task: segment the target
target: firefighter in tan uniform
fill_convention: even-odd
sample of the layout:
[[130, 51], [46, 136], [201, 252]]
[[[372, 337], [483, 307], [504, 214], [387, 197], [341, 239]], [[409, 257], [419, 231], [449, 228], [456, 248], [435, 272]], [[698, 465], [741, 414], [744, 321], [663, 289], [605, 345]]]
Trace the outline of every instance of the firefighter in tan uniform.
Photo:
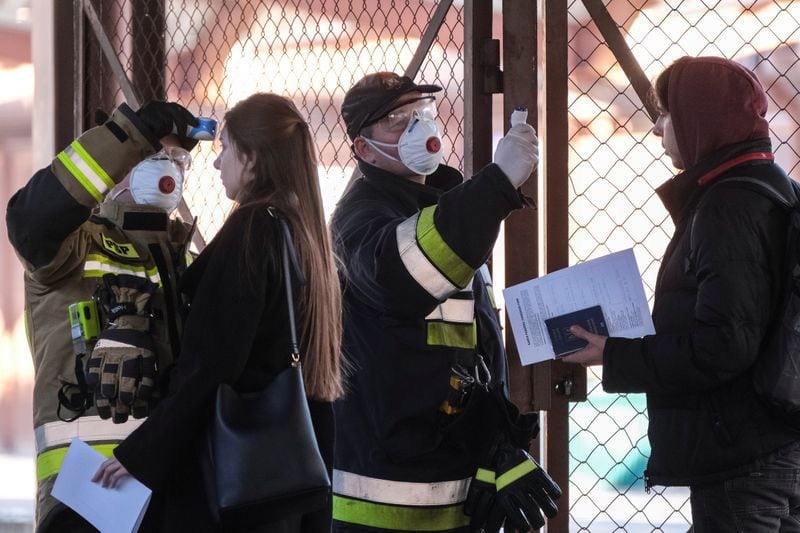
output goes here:
[[38, 485], [36, 517], [37, 531], [95, 531], [89, 524], [49, 495], [71, 440], [76, 436], [106, 455], [138, 425], [162, 389], [180, 339], [181, 319], [177, 280], [185, 266], [192, 227], [169, 216], [180, 200], [188, 152], [198, 141], [182, 136], [169, 136], [183, 147], [164, 147], [161, 142], [173, 131], [184, 132], [198, 120], [176, 103], [152, 102], [136, 112], [123, 103], [105, 123], [87, 131], [56, 156], [51, 165], [38, 171], [9, 201], [6, 218], [9, 238], [25, 268], [25, 316], [35, 373], [33, 409], [37, 453], [36, 470]]

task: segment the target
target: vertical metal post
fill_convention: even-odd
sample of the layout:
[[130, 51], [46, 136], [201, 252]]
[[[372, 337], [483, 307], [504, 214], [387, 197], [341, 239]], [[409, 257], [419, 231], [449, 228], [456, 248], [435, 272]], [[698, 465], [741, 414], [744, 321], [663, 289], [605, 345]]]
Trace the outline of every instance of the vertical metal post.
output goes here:
[[487, 50], [491, 47], [492, 27], [492, 3], [484, 0], [465, 0], [464, 5], [464, 162], [465, 177], [472, 176], [476, 170], [492, 161], [492, 92], [487, 90], [487, 78], [492, 76], [497, 67], [487, 60]]
[[73, 55], [74, 61], [73, 88], [73, 125], [74, 137], [84, 130], [85, 104], [85, 59], [84, 55], [85, 47], [85, 32], [83, 12], [83, 2], [90, 0], [74, 0], [73, 5]]
[[[537, 44], [537, 11], [536, 0], [504, 0], [502, 13], [503, 27], [503, 102], [504, 131], [509, 128], [508, 118], [515, 106], [524, 106], [529, 110], [528, 121], [536, 128], [538, 103], [536, 60]], [[538, 218], [536, 209], [529, 208], [515, 211], [505, 220], [505, 272], [506, 286], [514, 285], [538, 276]], [[506, 342], [509, 360], [509, 382], [512, 401], [525, 413], [534, 410], [533, 394], [532, 366], [522, 366], [513, 336], [507, 335]], [[538, 176], [537, 173], [522, 186], [522, 193], [536, 199]], [[510, 332], [510, 323], [506, 318], [506, 331]], [[534, 451], [538, 457], [538, 445]]]
[[59, 151], [68, 145], [75, 137], [74, 124], [74, 104], [72, 88], [75, 81], [73, 74], [74, 60], [73, 3], [68, 1], [62, 1], [53, 3], [54, 17], [53, 23], [54, 39], [54, 85], [56, 89], [54, 97], [54, 148]]
[[[567, 4], [561, 0], [542, 0], [543, 12], [539, 22], [542, 36], [542, 50], [540, 67], [544, 74], [544, 104], [541, 115], [541, 128], [543, 167], [543, 201], [540, 207], [543, 211], [545, 232], [543, 236], [544, 254], [544, 271], [548, 273], [568, 266], [569, 254], [568, 208], [569, 204], [568, 177], [568, 89]], [[553, 393], [556, 383], [576, 370], [558, 361], [537, 365], [537, 371], [545, 375], [537, 378], [537, 388], [546, 389], [551, 398], [546, 418], [546, 426], [544, 454], [548, 471], [564, 492], [560, 501], [560, 511], [556, 517], [548, 522], [548, 532], [568, 532], [569, 520], [568, 450], [569, 444], [569, 397]], [[585, 370], [579, 369], [583, 376], [583, 387], [585, 391]]]

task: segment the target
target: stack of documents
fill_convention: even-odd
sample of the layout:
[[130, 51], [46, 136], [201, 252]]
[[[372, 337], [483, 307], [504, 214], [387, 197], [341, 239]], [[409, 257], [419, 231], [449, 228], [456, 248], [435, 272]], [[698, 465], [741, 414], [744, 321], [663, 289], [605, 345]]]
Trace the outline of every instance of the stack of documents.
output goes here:
[[[522, 364], [526, 365], [551, 359], [557, 356], [546, 321], [551, 323], [554, 337], [559, 344], [558, 357], [581, 348], [573, 344], [577, 339], [568, 335], [569, 321], [606, 336], [635, 338], [656, 333], [632, 248], [598, 258], [507, 288], [503, 291], [507, 311]], [[577, 312], [577, 315], [562, 317]]]

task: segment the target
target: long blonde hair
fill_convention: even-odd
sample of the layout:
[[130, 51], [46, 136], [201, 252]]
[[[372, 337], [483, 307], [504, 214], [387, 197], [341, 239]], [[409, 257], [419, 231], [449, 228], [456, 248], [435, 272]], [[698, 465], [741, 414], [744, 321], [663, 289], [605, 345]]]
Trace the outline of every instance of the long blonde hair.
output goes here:
[[[281, 96], [269, 93], [256, 93], [238, 103], [226, 113], [224, 121], [226, 130], [233, 147], [251, 166], [253, 178], [244, 185], [236, 200], [240, 206], [273, 206], [285, 217], [291, 228], [300, 266], [308, 279], [298, 302], [298, 331], [303, 352], [303, 372], [307, 394], [314, 399], [331, 401], [342, 395], [341, 326], [341, 296], [329, 231], [325, 223], [314, 144], [308, 125], [292, 102]], [[252, 222], [245, 226], [247, 232], [252, 230]], [[247, 209], [252, 214], [259, 209]]]

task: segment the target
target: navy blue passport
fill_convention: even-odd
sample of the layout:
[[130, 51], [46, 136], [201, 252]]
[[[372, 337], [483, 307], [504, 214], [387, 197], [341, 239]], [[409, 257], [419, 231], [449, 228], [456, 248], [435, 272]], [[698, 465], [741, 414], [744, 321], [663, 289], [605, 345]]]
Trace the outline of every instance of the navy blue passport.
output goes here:
[[607, 326], [600, 306], [598, 305], [544, 320], [551, 340], [556, 359], [585, 348], [588, 342], [573, 335], [568, 329], [573, 325], [579, 325], [588, 331], [599, 335], [608, 336]]

